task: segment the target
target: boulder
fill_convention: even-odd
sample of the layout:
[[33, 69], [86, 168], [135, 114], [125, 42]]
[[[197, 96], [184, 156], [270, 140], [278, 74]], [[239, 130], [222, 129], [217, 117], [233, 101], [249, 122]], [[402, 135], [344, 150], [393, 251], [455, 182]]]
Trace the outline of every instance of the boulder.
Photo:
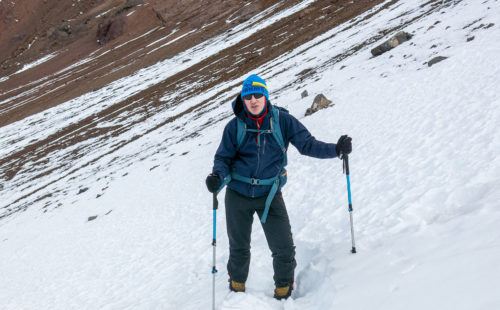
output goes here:
[[435, 64], [444, 60], [448, 58], [449, 57], [440, 56], [436, 56], [438, 57], [435, 57], [428, 62], [428, 66], [430, 67]]
[[124, 17], [121, 15], [105, 19], [104, 21], [98, 24], [98, 28], [96, 36], [97, 38], [97, 42], [101, 45], [103, 45], [110, 41], [111, 41], [122, 35], [124, 32], [126, 22]]
[[307, 90], [305, 90], [301, 93], [301, 97], [302, 99], [308, 96], [308, 94]]
[[87, 192], [89, 188], [87, 187], [83, 188], [80, 188], [79, 192], [76, 194], [79, 195], [86, 192], [86, 190]]
[[371, 50], [372, 55], [374, 56], [378, 56], [394, 48], [402, 43], [407, 41], [411, 39], [412, 35], [403, 31], [400, 31], [394, 36], [380, 45]]
[[322, 94], [318, 94], [314, 99], [312, 106], [306, 110], [305, 116], [311, 115], [312, 114], [322, 109], [329, 107], [332, 103], [333, 102], [329, 100]]
[[143, 1], [141, 0], [127, 0], [124, 6], [119, 10], [118, 10], [116, 14], [118, 15], [135, 7], [135, 6], [143, 4]]

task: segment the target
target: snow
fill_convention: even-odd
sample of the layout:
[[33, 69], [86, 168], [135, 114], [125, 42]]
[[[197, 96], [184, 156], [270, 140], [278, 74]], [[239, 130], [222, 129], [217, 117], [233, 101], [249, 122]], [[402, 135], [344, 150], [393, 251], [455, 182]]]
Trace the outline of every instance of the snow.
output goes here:
[[[256, 70], [267, 80], [273, 102], [290, 110], [320, 140], [335, 142], [342, 133], [353, 137], [354, 150], [350, 158], [351, 181], [357, 254], [352, 254], [345, 178], [340, 160], [320, 160], [302, 156], [291, 146], [289, 150], [288, 182], [283, 191], [297, 248], [296, 288], [290, 300], [273, 300], [272, 261], [261, 226], [256, 219], [252, 236], [252, 259], [246, 293], [228, 293], [225, 266], [228, 256], [223, 193], [219, 195], [220, 208], [217, 214], [217, 250], [216, 309], [499, 309], [500, 303], [496, 285], [500, 276], [500, 155], [500, 97], [497, 84], [500, 79], [500, 24], [500, 3], [496, 1], [447, 1], [435, 7], [423, 1], [402, 1], [371, 17], [344, 24]], [[96, 172], [93, 167], [83, 167], [76, 181], [62, 175], [48, 190], [67, 187], [74, 194], [52, 196], [63, 204], [43, 214], [42, 203], [0, 221], [0, 309], [207, 309], [211, 306], [212, 264], [212, 200], [204, 184], [231, 108], [228, 104], [213, 104], [201, 120], [187, 115], [104, 157], [108, 149], [95, 148], [89, 155], [109, 164], [112, 157], [136, 157], [129, 165], [107, 166]], [[381, 31], [401, 24], [415, 37], [387, 53], [373, 59], [369, 51], [389, 36], [367, 45], [331, 66], [331, 57], [347, 51]], [[130, 136], [141, 132], [221, 91], [217, 87], [139, 125]], [[24, 138], [34, 131], [50, 132], [48, 127], [29, 128], [22, 121], [1, 129], [0, 144], [8, 145], [8, 133], [16, 129]], [[315, 94], [322, 93], [336, 105], [307, 117], [302, 116]], [[287, 87], [303, 69], [316, 67], [318, 79]], [[22, 190], [7, 182], [0, 192], [2, 202], [17, 197]], [[431, 68], [425, 63], [437, 55], [449, 57]], [[197, 132], [201, 135], [174, 144], [182, 135]], [[35, 115], [31, 121], [52, 117], [50, 113]], [[211, 118], [219, 120], [201, 131], [203, 124]], [[70, 104], [76, 106], [93, 95], [89, 94]], [[172, 129], [186, 122], [183, 134]], [[90, 189], [76, 196], [81, 184]], [[105, 87], [114, 97], [116, 85]], [[309, 96], [301, 100], [300, 93], [307, 88]], [[495, 22], [494, 27], [472, 29]], [[55, 182], [50, 176], [40, 182]], [[99, 108], [89, 105], [87, 113]], [[239, 90], [235, 86], [228, 98]], [[51, 158], [55, 167], [59, 159]], [[168, 149], [158, 147], [167, 143]]]
[[[21, 69], [14, 73], [15, 74], [17, 74], [32, 68], [41, 64], [51, 59], [56, 56], [58, 55], [56, 54], [49, 54], [35, 61], [25, 65]], [[30, 45], [31, 47], [31, 44]]]
[[105, 15], [114, 9], [116, 7], [114, 7], [110, 9], [95, 16], [95, 18], [99, 18]]

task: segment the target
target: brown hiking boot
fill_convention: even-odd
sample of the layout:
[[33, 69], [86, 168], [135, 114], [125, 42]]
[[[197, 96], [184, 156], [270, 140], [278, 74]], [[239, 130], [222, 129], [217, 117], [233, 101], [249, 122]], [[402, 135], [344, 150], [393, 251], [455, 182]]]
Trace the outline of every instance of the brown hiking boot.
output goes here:
[[286, 286], [282, 287], [276, 287], [274, 291], [274, 298], [279, 299], [277, 300], [286, 299], [291, 296], [291, 293], [293, 289], [293, 286]]
[[229, 289], [234, 292], [245, 292], [245, 283], [235, 282], [237, 281], [230, 280]]

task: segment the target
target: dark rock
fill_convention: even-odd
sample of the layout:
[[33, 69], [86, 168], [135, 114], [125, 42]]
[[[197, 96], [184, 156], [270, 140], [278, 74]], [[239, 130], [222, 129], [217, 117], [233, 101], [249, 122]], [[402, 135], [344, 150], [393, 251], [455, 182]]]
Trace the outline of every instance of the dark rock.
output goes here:
[[83, 193], [87, 191], [89, 188], [85, 187], [87, 188], [81, 188], [78, 193], [78, 195]]
[[48, 29], [46, 33], [48, 39], [51, 40], [55, 40], [57, 37], [57, 29], [53, 27], [52, 27]]
[[326, 108], [332, 104], [332, 101], [328, 100], [323, 94], [320, 94], [316, 96], [311, 107], [306, 110], [305, 116], [311, 115], [312, 114], [322, 109]]
[[142, 0], [127, 0], [125, 6], [126, 7], [131, 8], [144, 3], [143, 2]]
[[469, 42], [475, 39], [475, 36], [471, 36], [473, 37], [468, 37], [467, 40], [467, 42]]
[[104, 45], [104, 44], [117, 38], [123, 34], [124, 32], [126, 21], [123, 16], [115, 16], [117, 17], [107, 18], [102, 22], [98, 24], [98, 28], [96, 36], [97, 41], [100, 45]]
[[[53, 27], [49, 28], [46, 33], [47, 38], [52, 41], [59, 40], [63, 40], [69, 38], [73, 33], [74, 32], [71, 25], [69, 21], [63, 20], [61, 25], [57, 28]], [[77, 27], [77, 32], [83, 31], [83, 27]]]
[[143, 4], [143, 1], [141, 0], [127, 0], [124, 6], [119, 10], [118, 10], [116, 14], [118, 15], [133, 8], [134, 7], [140, 4]]
[[438, 56], [434, 58], [430, 60], [430, 61], [426, 64], [430, 67], [435, 64], [444, 60], [448, 58], [449, 57], [440, 56]]
[[96, 219], [98, 216], [96, 215], [94, 216], [92, 216], [88, 217], [88, 221], [92, 221]]
[[21, 34], [15, 34], [12, 36], [12, 40], [17, 41], [23, 40], [25, 37], [25, 35]]
[[308, 68], [303, 70], [297, 74], [295, 75], [299, 77], [298, 80], [301, 81], [302, 81], [315, 75], [316, 73], [316, 71], [312, 68]]
[[301, 98], [304, 98], [308, 96], [308, 94], [307, 90], [304, 90], [301, 94]]
[[407, 41], [411, 39], [412, 35], [408, 33], [402, 31], [400, 32], [399, 32], [394, 36], [380, 45], [371, 50], [371, 52], [373, 56], [378, 56], [394, 48], [402, 43]]
[[68, 35], [69, 35], [73, 32], [72, 31], [71, 25], [69, 21], [63, 21], [63, 22], [59, 28], [59, 31], [66, 33]]

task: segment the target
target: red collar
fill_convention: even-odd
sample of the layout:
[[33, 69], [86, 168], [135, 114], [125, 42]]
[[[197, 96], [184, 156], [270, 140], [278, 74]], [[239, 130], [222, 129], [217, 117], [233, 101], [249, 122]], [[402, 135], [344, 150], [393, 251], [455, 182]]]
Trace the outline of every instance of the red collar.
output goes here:
[[248, 117], [256, 122], [258, 130], [262, 124], [264, 117], [267, 115], [268, 111], [267, 107], [266, 106], [266, 110], [265, 112], [262, 116], [257, 118], [253, 117], [248, 113], [247, 114]]

